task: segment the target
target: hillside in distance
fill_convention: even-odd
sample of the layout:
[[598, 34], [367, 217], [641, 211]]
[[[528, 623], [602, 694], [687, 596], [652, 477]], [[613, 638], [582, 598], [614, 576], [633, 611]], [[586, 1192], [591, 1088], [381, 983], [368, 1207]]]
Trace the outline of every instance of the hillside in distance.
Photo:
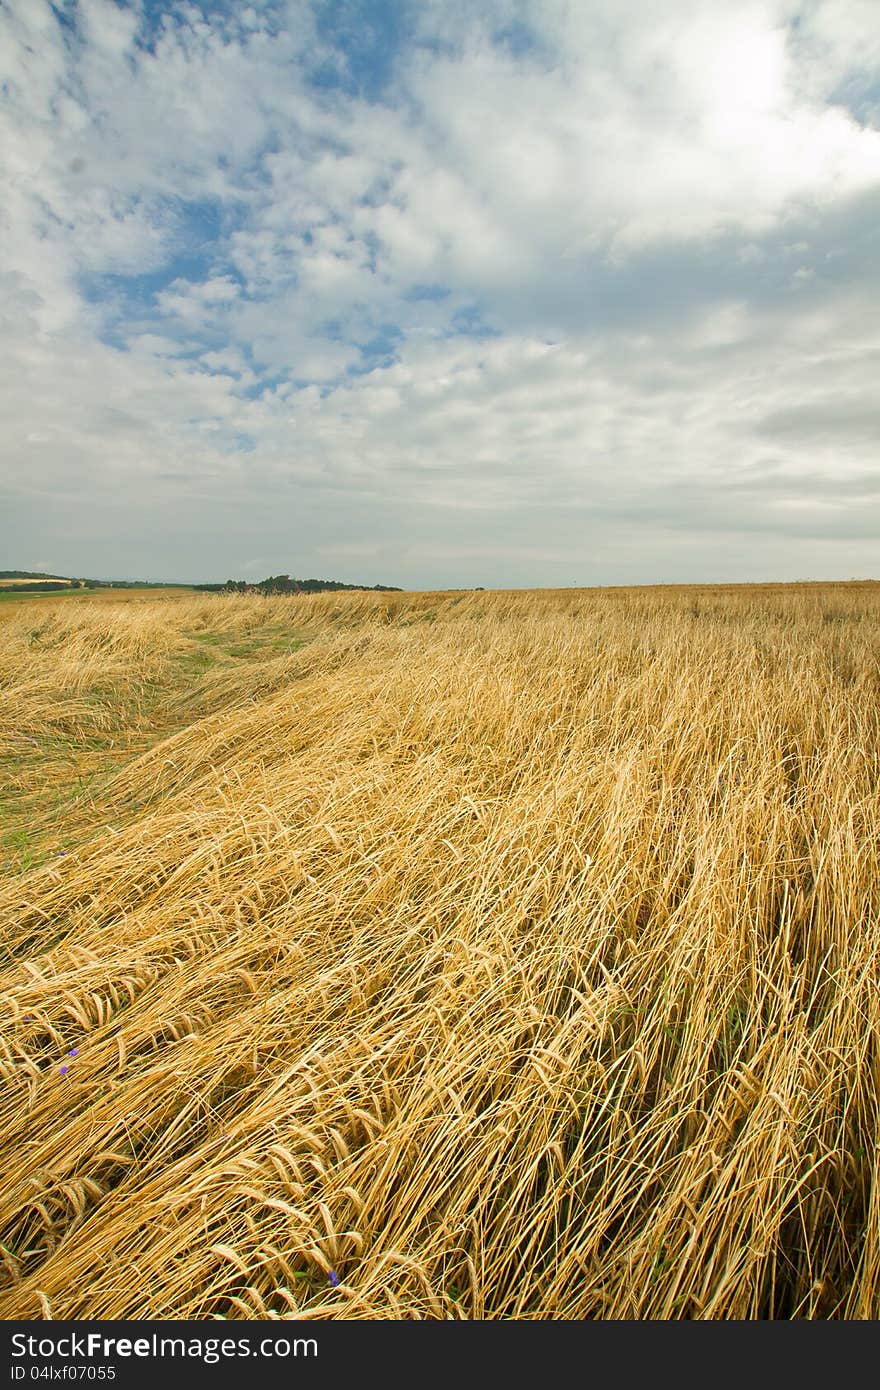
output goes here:
[[293, 578], [287, 574], [280, 574], [257, 582], [229, 579], [223, 584], [200, 584], [193, 587], [200, 592], [247, 593], [260, 593], [266, 596], [277, 596], [312, 593], [349, 591], [370, 592], [403, 592], [398, 587], [382, 584], [370, 586], [342, 581], [310, 578], [306, 579]]
[[42, 572], [31, 572], [19, 570], [0, 570], [0, 580], [7, 579], [59, 579], [66, 577]]
[[40, 585], [47, 583], [55, 583], [67, 585], [73, 582], [68, 577], [37, 572], [31, 572], [15, 570], [0, 571], [0, 585], [9, 586], [25, 586], [29, 584]]
[[176, 581], [75, 578], [34, 572], [9, 570], [0, 572], [0, 587], [13, 588], [20, 592], [40, 592], [70, 589], [187, 589], [204, 593], [258, 593], [268, 596], [308, 593], [350, 591], [375, 592], [403, 592], [396, 586], [377, 584], [371, 586], [343, 581], [311, 578], [305, 579], [292, 578], [287, 574], [272, 576], [260, 581], [250, 581], [229, 579], [222, 583], [198, 583]]

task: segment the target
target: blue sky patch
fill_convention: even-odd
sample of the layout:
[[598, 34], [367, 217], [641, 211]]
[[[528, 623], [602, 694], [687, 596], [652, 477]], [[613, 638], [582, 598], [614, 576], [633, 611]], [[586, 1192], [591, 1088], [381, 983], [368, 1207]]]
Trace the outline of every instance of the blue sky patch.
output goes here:
[[382, 96], [392, 79], [396, 60], [411, 38], [414, 26], [411, 5], [393, 0], [321, 0], [314, 9], [319, 38], [332, 49], [334, 57], [311, 71], [312, 80], [319, 86], [336, 87], [350, 94], [374, 101]]

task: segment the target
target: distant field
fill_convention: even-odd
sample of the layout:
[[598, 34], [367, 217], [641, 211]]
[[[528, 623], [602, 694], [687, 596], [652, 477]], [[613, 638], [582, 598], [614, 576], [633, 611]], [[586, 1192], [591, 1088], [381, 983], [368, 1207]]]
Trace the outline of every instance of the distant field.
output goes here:
[[0, 603], [36, 601], [42, 604], [53, 599], [123, 602], [130, 598], [143, 600], [145, 596], [157, 599], [172, 597], [191, 596], [194, 591], [185, 587], [160, 589], [150, 586], [139, 588], [114, 588], [86, 589], [50, 590], [45, 593], [18, 591], [24, 583], [48, 583], [53, 581], [0, 581]]
[[23, 586], [43, 585], [53, 583], [66, 582], [66, 578], [61, 576], [48, 576], [50, 577], [18, 578], [0, 578], [0, 589], [12, 589]]
[[277, 599], [79, 591], [77, 604], [8, 603], [0, 621], [0, 962], [0, 1318], [877, 1319], [880, 1301], [880, 585], [866, 584], [423, 594], [336, 593]]

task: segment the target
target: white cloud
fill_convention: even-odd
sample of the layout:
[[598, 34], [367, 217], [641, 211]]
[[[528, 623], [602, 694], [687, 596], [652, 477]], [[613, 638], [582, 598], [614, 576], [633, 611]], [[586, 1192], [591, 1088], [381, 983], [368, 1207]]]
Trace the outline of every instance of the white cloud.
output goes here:
[[[828, 545], [858, 543], [877, 497], [855, 491], [876, 465], [870, 413], [878, 356], [871, 196], [880, 191], [880, 136], [868, 100], [880, 61], [872, 3], [824, 0], [800, 11], [790, 0], [756, 0], [731, 8], [706, 0], [646, 0], [635, 9], [610, 0], [420, 5], [420, 43], [399, 52], [381, 100], [313, 85], [308, 73], [323, 61], [345, 68], [304, 4], [291, 5], [276, 33], [258, 8], [203, 22], [195, 11], [177, 11], [147, 49], [137, 41], [143, 12], [104, 0], [79, 0], [77, 38], [66, 37], [45, 0], [20, 0], [0, 16], [1, 141], [4, 161], [2, 337], [3, 457], [10, 520], [84, 496], [103, 506], [117, 493], [144, 515], [211, 518], [225, 556], [249, 515], [313, 517], [298, 533], [322, 555], [403, 569], [480, 555], [490, 569], [518, 552], [535, 582], [554, 553], [568, 566], [581, 554], [632, 555], [675, 555], [682, 538], [719, 535], [818, 536]], [[364, 524], [382, 528], [382, 505], [423, 537], [412, 545], [362, 534]], [[344, 530], [326, 536], [310, 508], [318, 497]], [[263, 556], [264, 548], [242, 534], [240, 553]], [[503, 39], [514, 20], [533, 43]], [[832, 511], [825, 505], [834, 482], [845, 486]], [[801, 486], [817, 505], [794, 507]]]

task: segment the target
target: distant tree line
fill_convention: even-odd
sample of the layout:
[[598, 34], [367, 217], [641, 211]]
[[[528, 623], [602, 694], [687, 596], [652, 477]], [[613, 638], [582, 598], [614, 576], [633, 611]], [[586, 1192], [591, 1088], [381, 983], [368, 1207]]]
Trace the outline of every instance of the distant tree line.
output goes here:
[[[75, 589], [154, 589], [188, 587], [170, 583], [152, 583], [145, 581], [104, 581], [80, 578], [48, 580], [40, 582], [25, 582], [7, 586], [4, 592], [27, 593], [42, 593]], [[0, 574], [0, 578], [7, 577]]]
[[126, 580], [83, 580], [85, 581], [72, 581], [88, 588], [131, 589], [163, 589], [168, 588], [175, 589], [196, 587], [172, 581]]
[[0, 571], [0, 580], [18, 580], [25, 581], [3, 587], [7, 590], [19, 593], [63, 591], [72, 588], [83, 587], [87, 581], [66, 578], [55, 575], [44, 575], [39, 572], [11, 571]]
[[352, 584], [334, 580], [292, 578], [287, 574], [271, 576], [258, 582], [229, 579], [222, 584], [181, 585], [170, 582], [103, 580], [42, 575], [37, 572], [0, 571], [0, 579], [32, 581], [14, 584], [14, 592], [48, 592], [73, 589], [175, 588], [186, 587], [202, 592], [245, 593], [259, 593], [267, 596], [344, 590], [402, 592], [399, 587], [379, 584], [372, 586]]
[[228, 579], [224, 584], [208, 584], [192, 586], [197, 590], [207, 592], [238, 593], [258, 593], [267, 596], [347, 590], [366, 591], [401, 592], [400, 587], [378, 584], [371, 586], [352, 584], [334, 580], [312, 579], [297, 579], [286, 574], [271, 576], [254, 584], [243, 580]]
[[31, 572], [14, 570], [4, 571], [0, 570], [0, 579], [41, 579], [60, 580], [62, 577], [46, 574], [42, 572]]
[[72, 585], [66, 581], [45, 581], [40, 583], [19, 583], [5, 587], [3, 592], [13, 592], [17, 594], [34, 592], [41, 593], [71, 589]]
[[[98, 587], [98, 582], [84, 579], [70, 579], [53, 577], [42, 580], [35, 576], [26, 576], [25, 581], [4, 586], [4, 592], [25, 593], [43, 593], [68, 590], [73, 589]], [[18, 579], [20, 576], [12, 572], [0, 572], [0, 579]]]

